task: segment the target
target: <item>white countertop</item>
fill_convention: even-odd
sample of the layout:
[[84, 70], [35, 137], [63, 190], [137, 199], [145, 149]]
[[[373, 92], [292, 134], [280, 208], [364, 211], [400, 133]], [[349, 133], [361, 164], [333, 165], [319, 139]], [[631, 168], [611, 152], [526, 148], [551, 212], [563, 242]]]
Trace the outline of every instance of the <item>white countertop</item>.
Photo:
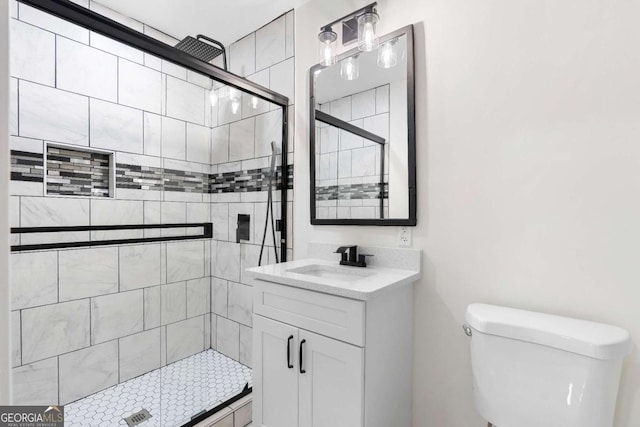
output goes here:
[[[374, 266], [360, 267], [340, 266], [339, 262], [316, 259], [305, 259], [294, 261], [246, 269], [246, 272], [253, 278], [319, 292], [360, 300], [369, 300], [383, 293], [406, 284], [412, 283], [421, 277], [421, 273], [416, 271]], [[328, 277], [319, 277], [289, 270], [298, 269], [313, 268], [314, 265], [321, 266], [330, 276], [332, 271], [353, 274], [353, 277], [346, 280], [339, 280]]]

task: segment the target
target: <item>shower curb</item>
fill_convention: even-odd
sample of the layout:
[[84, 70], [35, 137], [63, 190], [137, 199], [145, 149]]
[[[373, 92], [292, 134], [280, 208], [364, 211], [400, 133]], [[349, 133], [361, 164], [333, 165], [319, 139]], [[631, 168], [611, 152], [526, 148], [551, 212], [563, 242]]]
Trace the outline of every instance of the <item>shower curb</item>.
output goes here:
[[193, 425], [193, 427], [250, 427], [252, 423], [252, 395], [248, 394], [235, 402], [221, 409], [213, 415], [197, 424]]

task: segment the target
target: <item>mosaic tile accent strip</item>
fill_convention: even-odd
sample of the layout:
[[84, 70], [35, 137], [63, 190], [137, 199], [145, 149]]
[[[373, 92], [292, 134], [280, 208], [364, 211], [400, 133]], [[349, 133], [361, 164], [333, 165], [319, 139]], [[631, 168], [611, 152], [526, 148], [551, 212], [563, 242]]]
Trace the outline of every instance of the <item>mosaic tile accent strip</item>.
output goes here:
[[164, 191], [169, 191], [193, 193], [205, 193], [208, 186], [207, 184], [210, 178], [210, 174], [199, 173], [184, 171], [165, 169], [164, 172]]
[[[268, 188], [268, 181], [267, 176], [270, 171], [269, 167], [264, 168], [214, 174], [210, 175], [209, 180], [209, 193], [226, 193], [243, 192], [266, 191]], [[288, 165], [288, 189], [293, 189], [293, 165]], [[282, 181], [282, 166], [277, 167], [277, 177], [275, 182], [276, 188], [280, 188]]]
[[65, 148], [47, 145], [47, 194], [78, 196], [109, 197], [109, 184], [110, 154]]
[[67, 427], [86, 427], [127, 426], [124, 418], [146, 408], [153, 417], [143, 423], [144, 427], [178, 427], [189, 421], [191, 417], [205, 410], [209, 410], [241, 392], [247, 383], [252, 384], [252, 373], [251, 369], [209, 348], [203, 352], [104, 390], [72, 403], [65, 405], [65, 419]]
[[142, 190], [162, 191], [164, 187], [163, 178], [163, 169], [145, 166], [124, 164], [118, 163], [116, 166], [116, 187], [118, 188]]
[[287, 178], [288, 176], [288, 182], [287, 189], [289, 190], [293, 189], [294, 185], [294, 166], [293, 164], [289, 164], [288, 167]]
[[13, 150], [11, 152], [11, 180], [20, 181], [38, 182], [42, 183], [44, 175], [44, 164], [43, 155], [39, 153], [35, 153]]
[[[205, 174], [193, 172], [136, 165], [116, 163], [116, 187], [124, 189], [197, 193], [221, 193], [266, 191], [269, 168], [256, 169], [216, 174]], [[78, 151], [83, 157], [71, 158], [71, 154], [61, 153], [48, 153], [47, 190], [48, 194], [70, 195], [88, 195], [108, 197], [108, 155], [97, 153]], [[12, 170], [11, 179], [15, 181], [26, 181], [43, 182], [44, 171], [42, 154], [17, 151], [11, 151]], [[288, 165], [288, 189], [293, 189], [293, 165]], [[276, 189], [280, 187], [282, 182], [282, 167], [277, 167]], [[77, 150], [55, 149], [75, 154]], [[90, 159], [85, 158], [88, 153], [92, 155]], [[106, 160], [98, 158], [106, 155]]]
[[[380, 199], [380, 183], [368, 183], [366, 184], [359, 184], [316, 187], [316, 200], [344, 200], [367, 199]], [[388, 183], [384, 183], [384, 189], [383, 198], [388, 200]]]

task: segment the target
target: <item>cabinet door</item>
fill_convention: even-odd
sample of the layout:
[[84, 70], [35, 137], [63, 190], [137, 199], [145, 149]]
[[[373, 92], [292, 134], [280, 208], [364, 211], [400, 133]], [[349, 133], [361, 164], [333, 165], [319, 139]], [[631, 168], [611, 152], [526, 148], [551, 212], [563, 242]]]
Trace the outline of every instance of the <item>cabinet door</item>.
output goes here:
[[262, 427], [298, 427], [298, 362], [297, 357], [298, 329], [285, 324], [255, 315], [253, 321], [253, 424]]
[[300, 343], [298, 349], [302, 355], [302, 364], [299, 377], [300, 397], [300, 418], [299, 426], [310, 427], [363, 427], [364, 393], [364, 349], [332, 339], [302, 330], [299, 333]]

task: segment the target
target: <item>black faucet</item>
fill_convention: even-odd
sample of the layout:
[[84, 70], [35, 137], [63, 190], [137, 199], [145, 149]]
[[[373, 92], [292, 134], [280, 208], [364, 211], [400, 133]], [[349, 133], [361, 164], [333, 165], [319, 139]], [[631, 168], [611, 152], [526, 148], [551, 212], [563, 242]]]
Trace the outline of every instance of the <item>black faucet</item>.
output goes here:
[[352, 245], [350, 246], [343, 246], [338, 248], [335, 253], [341, 253], [341, 258], [340, 265], [352, 266], [357, 267], [366, 267], [366, 257], [374, 255], [363, 254], [357, 255], [357, 245]]

